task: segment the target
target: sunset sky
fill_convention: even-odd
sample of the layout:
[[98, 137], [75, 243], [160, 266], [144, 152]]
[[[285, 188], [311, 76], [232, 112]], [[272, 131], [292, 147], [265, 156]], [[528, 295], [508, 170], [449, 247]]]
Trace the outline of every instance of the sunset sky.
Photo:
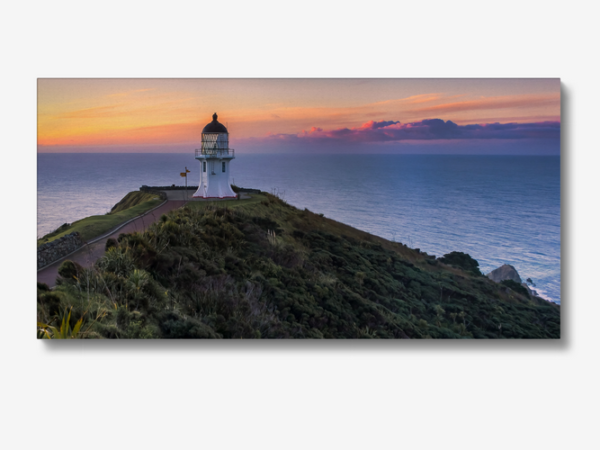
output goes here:
[[215, 111], [229, 130], [231, 146], [238, 152], [353, 152], [560, 154], [560, 79], [38, 79], [38, 152], [191, 152], [199, 145], [201, 131]]

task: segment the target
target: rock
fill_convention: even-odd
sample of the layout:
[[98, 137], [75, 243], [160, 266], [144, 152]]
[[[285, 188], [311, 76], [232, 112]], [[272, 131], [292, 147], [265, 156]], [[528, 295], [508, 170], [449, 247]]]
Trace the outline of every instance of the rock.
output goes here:
[[500, 282], [506, 280], [511, 280], [516, 282], [522, 285], [522, 281], [517, 271], [514, 267], [510, 265], [505, 264], [500, 267], [487, 274], [487, 277], [496, 282]]
[[498, 283], [499, 283], [505, 280], [511, 280], [516, 282], [522, 285], [526, 289], [530, 296], [534, 296], [539, 297], [538, 291], [532, 289], [525, 283], [521, 279], [517, 271], [514, 267], [510, 265], [505, 264], [500, 267], [494, 270], [485, 276]]

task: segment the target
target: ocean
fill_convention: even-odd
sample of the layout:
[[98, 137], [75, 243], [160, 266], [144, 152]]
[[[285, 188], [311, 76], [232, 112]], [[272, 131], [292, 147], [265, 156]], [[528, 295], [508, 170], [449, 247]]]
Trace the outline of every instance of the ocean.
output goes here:
[[[560, 303], [561, 282], [560, 269], [560, 156], [511, 156], [351, 154], [238, 154], [231, 164], [231, 178], [236, 185], [276, 193], [289, 203], [299, 208], [309, 210], [387, 239], [398, 241], [439, 257], [454, 250], [468, 253], [479, 262], [481, 269], [485, 274], [505, 263], [515, 266], [523, 280], [531, 277], [539, 294], [549, 300]], [[199, 164], [191, 154], [38, 154], [38, 238], [60, 226], [91, 215], [105, 214], [127, 193], [145, 185], [183, 185], [180, 174], [187, 165], [190, 185], [198, 185]]]

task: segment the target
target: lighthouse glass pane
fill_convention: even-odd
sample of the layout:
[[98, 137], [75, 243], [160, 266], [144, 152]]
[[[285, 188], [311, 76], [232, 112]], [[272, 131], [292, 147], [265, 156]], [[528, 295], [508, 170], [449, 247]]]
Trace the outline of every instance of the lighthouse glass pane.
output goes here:
[[204, 161], [203, 164], [203, 172], [206, 172], [206, 161]]
[[228, 133], [202, 133], [202, 154], [215, 154], [219, 152], [228, 152]]
[[209, 154], [214, 153], [217, 149], [217, 143], [218, 135], [213, 133], [207, 133], [202, 135], [202, 149], [204, 154]]
[[222, 172], [225, 172], [226, 170], [226, 163], [224, 162], [222, 162]]

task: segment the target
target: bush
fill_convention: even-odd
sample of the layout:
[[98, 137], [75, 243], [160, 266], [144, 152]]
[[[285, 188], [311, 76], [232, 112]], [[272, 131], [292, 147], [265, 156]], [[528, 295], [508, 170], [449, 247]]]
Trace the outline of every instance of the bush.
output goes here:
[[504, 280], [500, 283], [507, 287], [523, 295], [528, 298], [530, 298], [530, 296], [528, 290], [522, 285], [518, 283], [513, 280]]
[[97, 262], [100, 269], [113, 273], [119, 276], [126, 276], [135, 269], [135, 264], [130, 252], [129, 253], [128, 248], [122, 249], [118, 247], [113, 247], [108, 249], [102, 258]]
[[437, 259], [441, 262], [445, 264], [460, 268], [474, 275], [481, 276], [483, 275], [479, 268], [479, 263], [469, 255], [465, 253], [459, 252], [454, 251]]
[[163, 334], [163, 337], [169, 339], [186, 339], [209, 338], [219, 338], [212, 328], [195, 319], [182, 317], [173, 312], [169, 311], [162, 314], [160, 318], [160, 328]]
[[38, 304], [44, 308], [49, 317], [53, 317], [59, 315], [61, 308], [61, 301], [60, 297], [56, 294], [50, 291], [51, 292], [45, 292], [38, 296], [37, 300]]
[[105, 251], [106, 251], [111, 248], [116, 247], [117, 247], [118, 243], [116, 239], [112, 238], [109, 238], [106, 243], [105, 247]]
[[58, 273], [64, 280], [68, 280], [72, 281], [79, 278], [84, 269], [81, 265], [77, 263], [70, 260], [66, 260], [59, 266]]

